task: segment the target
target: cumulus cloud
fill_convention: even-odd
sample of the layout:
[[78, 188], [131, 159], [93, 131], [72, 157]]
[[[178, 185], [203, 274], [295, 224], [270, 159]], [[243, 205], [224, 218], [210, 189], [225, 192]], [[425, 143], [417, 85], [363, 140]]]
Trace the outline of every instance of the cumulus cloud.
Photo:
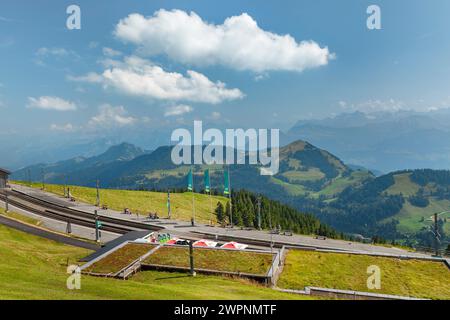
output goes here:
[[123, 106], [112, 106], [108, 104], [104, 104], [99, 107], [99, 112], [96, 116], [92, 117], [89, 121], [89, 126], [94, 127], [117, 127], [117, 126], [121, 127], [131, 125], [135, 123], [137, 119], [131, 116], [129, 116], [126, 110]]
[[103, 84], [104, 88], [112, 87], [126, 94], [130, 95], [161, 100], [201, 102], [215, 104], [220, 103], [224, 101], [238, 99], [244, 96], [242, 92], [238, 89], [228, 89], [225, 84], [219, 81], [213, 82], [204, 75], [194, 71], [188, 70], [186, 75], [175, 72], [169, 72], [154, 64], [147, 60], [135, 56], [125, 57], [124, 62], [115, 60], [104, 61], [104, 65], [108, 64], [107, 68], [102, 74], [92, 73], [79, 77], [68, 77], [69, 80], [76, 81], [82, 81]]
[[52, 48], [45, 47], [41, 47], [36, 51], [35, 56], [36, 56], [35, 63], [42, 66], [45, 66], [45, 60], [49, 58], [49, 57], [53, 57], [56, 59], [60, 59], [70, 57], [73, 59], [78, 59], [79, 55], [73, 51], [72, 50], [68, 50], [64, 48], [58, 47], [50, 47]]
[[82, 76], [74, 76], [68, 75], [67, 78], [68, 80], [73, 81], [79, 82], [98, 83], [102, 83], [103, 81], [103, 77], [100, 75], [94, 72], [91, 72], [87, 74]]
[[187, 105], [177, 105], [175, 106], [169, 107], [165, 113], [164, 114], [165, 117], [174, 116], [179, 116], [184, 114], [189, 113], [193, 111], [193, 109], [191, 106]]
[[104, 55], [110, 57], [116, 57], [122, 55], [122, 52], [118, 51], [108, 47], [104, 47], [103, 50], [102, 49]]
[[376, 99], [369, 100], [357, 103], [350, 103], [342, 100], [338, 102], [339, 106], [343, 109], [349, 111], [357, 111], [365, 113], [384, 112], [396, 112], [402, 110], [408, 110], [411, 108], [407, 108], [404, 102], [393, 99], [384, 100]]
[[75, 131], [75, 127], [70, 123], [66, 123], [68, 124], [60, 125], [56, 124], [52, 124], [50, 125], [50, 129], [53, 131], [72, 132]]
[[41, 56], [55, 55], [56, 56], [66, 56], [72, 53], [64, 48], [53, 47], [55, 48], [40, 47], [36, 52], [36, 55]]
[[140, 14], [131, 14], [118, 22], [114, 32], [115, 36], [125, 42], [137, 45], [141, 54], [154, 55], [164, 54], [178, 62], [195, 65], [221, 65], [240, 70], [249, 70], [257, 72], [262, 72], [272, 70], [284, 70], [301, 72], [306, 69], [318, 67], [326, 65], [334, 56], [327, 47], [323, 47], [311, 40], [297, 42], [290, 34], [280, 35], [261, 29], [253, 18], [245, 13], [227, 18], [223, 24], [217, 25], [206, 22], [194, 12], [189, 13], [179, 10], [167, 11], [163, 9], [155, 12], [153, 16], [145, 17]]
[[220, 119], [221, 118], [221, 114], [218, 112], [212, 112], [211, 117], [211, 119], [216, 120]]
[[77, 109], [77, 105], [71, 101], [65, 100], [59, 97], [53, 96], [42, 96], [38, 98], [28, 97], [28, 101], [27, 108], [34, 108], [47, 110], [64, 111], [72, 111]]

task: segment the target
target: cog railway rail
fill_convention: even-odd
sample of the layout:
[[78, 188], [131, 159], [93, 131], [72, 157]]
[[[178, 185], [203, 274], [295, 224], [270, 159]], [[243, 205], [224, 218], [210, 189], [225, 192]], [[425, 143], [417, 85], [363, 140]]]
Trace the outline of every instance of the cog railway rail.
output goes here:
[[[11, 205], [38, 215], [50, 218], [55, 220], [67, 222], [74, 224], [91, 228], [95, 228], [95, 218], [94, 214], [66, 207], [40, 199], [35, 198], [14, 190], [8, 192], [8, 202]], [[102, 224], [102, 230], [112, 232], [118, 234], [124, 234], [133, 231], [146, 230], [157, 231], [163, 229], [162, 227], [155, 226], [137, 222], [98, 215], [98, 217]], [[0, 192], [0, 200], [5, 201], [5, 191]]]

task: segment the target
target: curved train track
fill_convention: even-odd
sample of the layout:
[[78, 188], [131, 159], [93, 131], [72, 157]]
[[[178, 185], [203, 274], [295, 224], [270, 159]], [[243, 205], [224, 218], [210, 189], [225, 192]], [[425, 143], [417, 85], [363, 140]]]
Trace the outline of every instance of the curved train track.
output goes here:
[[[95, 215], [91, 213], [86, 212], [70, 208], [30, 196], [15, 190], [8, 191], [8, 201], [10, 205], [20, 208], [35, 214], [57, 220], [91, 228], [95, 228]], [[162, 227], [131, 221], [99, 215], [98, 219], [102, 224], [101, 230], [107, 231], [119, 234], [124, 234], [131, 231], [146, 230], [157, 231], [163, 229]], [[4, 201], [6, 200], [5, 191], [0, 191], [0, 200]]]

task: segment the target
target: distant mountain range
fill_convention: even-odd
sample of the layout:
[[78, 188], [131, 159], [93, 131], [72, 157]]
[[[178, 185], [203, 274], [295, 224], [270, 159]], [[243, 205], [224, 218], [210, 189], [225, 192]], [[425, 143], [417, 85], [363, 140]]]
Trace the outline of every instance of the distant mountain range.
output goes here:
[[[401, 240], [409, 244], [419, 244], [431, 246], [433, 242], [429, 232], [430, 216], [436, 211], [442, 212], [450, 209], [450, 171], [440, 170], [409, 170], [397, 171], [376, 177], [372, 172], [360, 167], [349, 166], [331, 153], [302, 140], [297, 140], [280, 149], [280, 170], [276, 176], [262, 176], [257, 165], [230, 165], [231, 185], [234, 190], [242, 189], [261, 194], [289, 205], [303, 212], [312, 213], [328, 224], [343, 232], [372, 236], [376, 235], [391, 239]], [[39, 164], [21, 169], [13, 173], [12, 179], [40, 181], [44, 172], [46, 182], [60, 184], [65, 183], [88, 186], [95, 186], [97, 178], [103, 188], [176, 190], [185, 190], [187, 185], [186, 175], [192, 166], [176, 166], [171, 162], [171, 146], [158, 147], [154, 152], [147, 152], [131, 144], [124, 143], [109, 148], [106, 152], [94, 157], [78, 157], [50, 164]], [[203, 189], [203, 173], [206, 168], [210, 169], [212, 189], [219, 194], [223, 191], [223, 165], [206, 166], [197, 164], [194, 168], [194, 180], [195, 190], [200, 193]], [[449, 215], [441, 215], [441, 232], [444, 242], [450, 232], [448, 223]]]
[[[126, 143], [111, 147], [105, 153], [92, 157], [78, 157], [50, 164], [36, 164], [13, 172], [12, 179], [42, 181], [43, 173], [48, 183], [68, 183], [78, 185], [94, 186], [97, 179], [105, 186], [113, 188], [142, 188], [153, 189], [182, 188], [186, 186], [185, 177], [191, 166], [175, 166], [171, 160], [171, 146], [158, 147], [155, 151], [147, 153], [136, 146]], [[324, 150], [319, 149], [304, 141], [296, 141], [280, 149], [280, 172], [273, 177], [260, 175], [258, 165], [234, 165], [230, 166], [233, 179], [233, 187], [268, 194], [285, 194], [294, 196], [315, 195], [323, 194], [329, 196], [337, 193], [347, 186], [356, 184], [373, 175], [365, 170], [353, 170], [346, 166], [341, 160]], [[210, 166], [212, 184], [220, 193], [223, 184], [222, 180], [223, 168], [219, 165]], [[196, 190], [203, 189], [202, 171], [208, 166], [195, 165], [194, 171], [198, 178], [194, 179]], [[264, 190], [259, 190], [264, 186]]]
[[82, 184], [90, 185], [94, 184], [97, 177], [101, 175], [102, 170], [109, 169], [132, 160], [147, 153], [140, 148], [128, 143], [123, 143], [118, 145], [110, 147], [107, 151], [97, 156], [87, 157], [80, 156], [66, 160], [61, 161], [51, 164], [46, 164], [42, 163], [29, 166], [14, 172], [13, 178], [26, 181], [28, 180], [37, 181], [41, 181], [43, 176], [47, 182], [64, 183], [68, 181], [74, 184], [84, 185]]
[[425, 112], [402, 111], [396, 112], [382, 112], [369, 114], [360, 112], [346, 113], [320, 120], [301, 120], [286, 133], [283, 137], [284, 144], [300, 139], [306, 140], [337, 155], [347, 163], [379, 171], [386, 172], [405, 169], [429, 168], [434, 169], [450, 169], [450, 139], [446, 139], [450, 134], [450, 109]]
[[[300, 120], [289, 130], [280, 133], [281, 147], [300, 139], [307, 141], [318, 147], [329, 151], [353, 168], [361, 167], [370, 169], [376, 175], [397, 170], [426, 168], [437, 169], [450, 169], [450, 139], [444, 139], [450, 134], [450, 109], [443, 109], [435, 111], [421, 112], [407, 111], [368, 113], [357, 112], [343, 113], [328, 118], [316, 120]], [[90, 157], [103, 152], [109, 147], [125, 141], [138, 145], [147, 150], [155, 150], [160, 146], [170, 144], [170, 136], [173, 128], [168, 127], [160, 128], [137, 127], [126, 130], [99, 132], [95, 134], [86, 132], [62, 132], [58, 135], [42, 134], [37, 142], [33, 137], [16, 134], [0, 136], [0, 149], [2, 153], [0, 165], [13, 171], [25, 166], [41, 162], [52, 163], [78, 156]]]

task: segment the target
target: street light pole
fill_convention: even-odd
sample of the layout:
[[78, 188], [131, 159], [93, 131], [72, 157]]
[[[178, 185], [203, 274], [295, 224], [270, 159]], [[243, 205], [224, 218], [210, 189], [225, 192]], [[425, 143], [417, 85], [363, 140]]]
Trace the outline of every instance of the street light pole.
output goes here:
[[100, 205], [100, 201], [99, 186], [99, 181], [97, 178], [96, 185], [96, 206], [99, 207]]
[[258, 204], [258, 229], [261, 230], [262, 230], [261, 219], [261, 195], [258, 195], [258, 200], [257, 198]]
[[168, 217], [169, 221], [171, 218], [171, 210], [170, 195], [170, 188], [167, 193], [167, 203]]
[[191, 276], [195, 276], [196, 274], [195, 270], [194, 269], [194, 261], [193, 244], [193, 240], [189, 240], [189, 247], [190, 265], [190, 272]]
[[41, 169], [42, 179], [42, 190], [45, 190], [45, 173], [44, 168]]
[[94, 216], [95, 220], [95, 238], [96, 242], [99, 242], [99, 226], [98, 215], [97, 210], [94, 211], [95, 217]]
[[5, 212], [8, 213], [9, 209], [8, 194], [7, 190], [5, 188]]
[[435, 244], [435, 256], [438, 257], [439, 255], [439, 240], [438, 223], [438, 215], [436, 212], [434, 215], [434, 226]]

